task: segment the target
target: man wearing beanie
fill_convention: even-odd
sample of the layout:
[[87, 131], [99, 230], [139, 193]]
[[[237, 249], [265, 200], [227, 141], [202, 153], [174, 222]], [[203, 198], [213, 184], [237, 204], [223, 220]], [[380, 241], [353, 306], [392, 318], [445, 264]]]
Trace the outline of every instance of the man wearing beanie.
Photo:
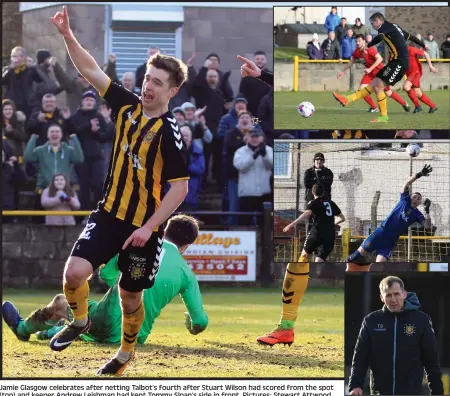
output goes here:
[[[108, 137], [104, 117], [100, 114], [96, 108], [96, 93], [93, 91], [86, 91], [82, 97], [82, 102], [80, 107], [77, 111], [69, 120], [69, 128], [70, 134], [76, 134], [83, 150], [85, 160], [82, 164], [76, 165], [76, 170], [80, 187], [80, 196], [81, 210], [92, 210], [102, 198], [102, 189], [104, 178], [104, 166], [103, 143], [108, 141]], [[95, 200], [91, 203], [90, 194], [91, 189]]]
[[41, 49], [36, 52], [36, 70], [42, 80], [42, 82], [36, 85], [35, 91], [36, 98], [35, 96], [34, 110], [36, 111], [40, 108], [43, 96], [48, 93], [56, 95], [65, 90], [70, 89], [71, 82], [70, 78], [57, 61], [55, 57], [52, 56], [49, 50], [45, 49]]
[[319, 184], [325, 189], [324, 196], [325, 199], [331, 199], [331, 188], [333, 181], [334, 174], [329, 168], [325, 167], [325, 158], [323, 153], [316, 153], [313, 159], [314, 165], [310, 168], [305, 171], [304, 175], [305, 195], [305, 199], [306, 203], [314, 199], [312, 192], [312, 188], [314, 184]]

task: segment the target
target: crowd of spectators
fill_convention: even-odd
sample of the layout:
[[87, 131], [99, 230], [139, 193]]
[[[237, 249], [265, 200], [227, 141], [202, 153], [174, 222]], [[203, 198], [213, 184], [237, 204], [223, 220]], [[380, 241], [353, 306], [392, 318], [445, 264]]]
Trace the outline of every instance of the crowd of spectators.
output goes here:
[[[92, 86], [79, 74], [72, 78], [66, 73], [56, 58], [46, 49], [37, 50], [34, 60], [23, 47], [15, 47], [11, 53], [11, 63], [2, 72], [3, 141], [2, 162], [3, 209], [28, 209], [65, 211], [94, 209], [102, 196], [102, 187], [109, 165], [115, 129], [109, 106]], [[189, 175], [189, 194], [179, 210], [188, 211], [198, 210], [204, 191], [213, 191], [220, 194], [223, 204], [215, 209], [235, 212], [262, 209], [262, 201], [270, 201], [273, 154], [271, 146], [276, 135], [273, 129], [273, 89], [261, 81], [250, 77], [242, 78], [237, 92], [234, 92], [229, 80], [231, 71], [222, 70], [219, 53], [210, 53], [199, 68], [192, 66], [197, 54], [193, 53], [187, 61], [189, 77], [178, 93], [169, 103], [169, 109], [174, 114], [186, 144]], [[110, 54], [102, 69], [113, 80], [139, 96], [145, 72], [146, 62], [136, 69], [117, 76], [115, 54]], [[35, 216], [34, 222], [57, 225], [69, 225], [87, 220], [80, 217], [64, 216]], [[255, 219], [229, 215], [223, 222], [230, 225], [255, 223]], [[267, 68], [267, 57], [263, 51], [255, 51], [253, 60], [262, 70]], [[34, 197], [34, 205], [28, 208], [21, 196], [21, 190]], [[160, 48], [150, 47], [147, 56], [160, 52]], [[57, 103], [67, 104], [58, 109]], [[18, 221], [8, 216], [7, 221]]]
[[[314, 33], [312, 38], [307, 44], [307, 53], [310, 60], [349, 60], [356, 47], [355, 37], [359, 34], [363, 34], [368, 44], [372, 39], [372, 33], [377, 34], [370, 26], [368, 27], [361, 23], [361, 18], [356, 18], [353, 25], [349, 24], [345, 17], [340, 17], [337, 12], [337, 7], [333, 6], [329, 14], [325, 20], [324, 26], [328, 33], [328, 37], [321, 43], [318, 34]], [[424, 41], [429, 47], [428, 52], [431, 59], [450, 59], [450, 34], [448, 34], [445, 41], [439, 46], [432, 32], [428, 32]], [[378, 49], [383, 56], [384, 50], [383, 46], [379, 46]], [[420, 33], [415, 35], [422, 40]]]

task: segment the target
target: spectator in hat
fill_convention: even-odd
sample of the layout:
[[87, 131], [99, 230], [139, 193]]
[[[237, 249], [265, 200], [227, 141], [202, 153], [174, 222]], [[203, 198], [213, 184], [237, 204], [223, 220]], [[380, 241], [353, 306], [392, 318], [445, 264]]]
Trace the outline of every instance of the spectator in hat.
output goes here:
[[182, 126], [186, 121], [186, 116], [184, 110], [183, 111], [182, 107], [175, 107], [172, 111], [172, 112], [174, 116], [177, 121], [178, 126]]
[[213, 139], [213, 135], [206, 123], [205, 117], [203, 113], [205, 112], [207, 106], [201, 109], [197, 109], [191, 102], [186, 102], [182, 104], [181, 109], [184, 113], [185, 117], [185, 122], [189, 122], [193, 128], [193, 139], [199, 147], [203, 150], [205, 145], [209, 145]]
[[347, 19], [344, 17], [342, 17], [340, 23], [335, 29], [336, 38], [340, 44], [342, 40], [345, 36], [346, 36], [347, 32], [350, 28], [350, 27], [347, 23]]
[[[94, 91], [88, 91], [83, 94], [81, 106], [78, 110], [69, 120], [69, 130], [79, 138], [84, 155], [84, 162], [76, 166], [76, 170], [80, 187], [80, 198], [82, 210], [92, 210], [102, 198], [102, 190], [104, 179], [104, 161], [103, 144], [108, 141], [108, 137], [104, 118], [96, 108], [96, 95]], [[91, 190], [93, 194], [94, 202], [91, 201]]]
[[334, 31], [330, 31], [329, 33], [328, 31], [328, 39], [324, 40], [321, 46], [323, 52], [324, 58], [324, 59], [331, 60], [342, 60], [340, 44], [336, 38], [335, 32]]
[[[223, 194], [227, 196], [229, 204], [229, 211], [239, 211], [238, 186], [238, 172], [233, 163], [234, 154], [239, 148], [247, 144], [249, 132], [255, 129], [260, 130], [262, 129], [258, 125], [254, 125], [252, 121], [253, 117], [248, 111], [242, 111], [238, 116], [237, 125], [232, 128], [226, 133], [222, 153], [223, 154], [221, 166], [223, 173], [224, 187]], [[229, 216], [228, 221], [228, 225], [238, 225], [239, 223], [237, 216]], [[225, 196], [222, 201], [226, 201]]]
[[355, 36], [359, 34], [361, 34], [365, 37], [369, 32], [365, 25], [361, 23], [361, 19], [360, 18], [356, 18], [355, 20], [355, 24], [352, 27], [354, 37]]
[[[247, 144], [235, 151], [233, 160], [233, 165], [239, 171], [238, 182], [238, 187], [239, 207], [241, 212], [254, 211], [263, 212], [263, 202], [272, 202], [271, 193], [271, 181], [273, 162], [273, 151], [271, 147], [266, 145], [264, 141], [264, 133], [258, 129], [253, 129], [248, 134]], [[240, 225], [256, 225], [255, 218], [251, 219], [246, 216], [242, 216], [240, 220]], [[259, 217], [258, 225], [262, 226], [262, 219]]]
[[310, 60], [322, 60], [324, 57], [323, 51], [320, 44], [319, 38], [317, 33], [314, 33], [313, 36], [312, 40], [307, 43], [307, 52]]
[[328, 32], [334, 31], [337, 26], [338, 26], [340, 22], [340, 18], [337, 13], [337, 7], [333, 6], [329, 14], [326, 18], [325, 23], [324, 25]]
[[356, 42], [353, 36], [353, 31], [352, 29], [348, 29], [346, 33], [346, 36], [342, 39], [341, 44], [341, 49], [342, 59], [349, 60], [352, 56], [352, 55], [356, 48]]
[[76, 112], [82, 100], [83, 94], [84, 92], [91, 91], [96, 92], [95, 88], [78, 72], [77, 75], [72, 81], [71, 87], [68, 91], [69, 95], [68, 96], [68, 106], [72, 114]]
[[424, 39], [424, 43], [429, 47], [427, 51], [429, 54], [431, 59], [440, 59], [439, 46], [435, 39], [434, 38], [432, 31], [427, 33], [427, 37], [428, 38]]
[[[258, 79], [250, 77], [242, 77], [239, 87], [239, 92], [238, 96], [244, 97], [248, 101], [247, 106], [247, 110], [256, 117], [259, 117], [258, 111], [260, 102], [264, 95], [265, 95], [269, 92], [271, 87], [269, 85]], [[265, 52], [261, 50], [257, 50], [254, 54], [253, 60], [257, 67], [263, 71], [270, 72], [270, 71], [267, 67], [267, 56]]]
[[67, 89], [70, 89], [71, 81], [69, 77], [57, 60], [47, 49], [41, 49], [36, 52], [36, 58], [37, 62], [35, 67], [42, 80], [42, 82], [36, 84], [35, 91], [36, 96], [34, 110], [40, 109], [43, 96], [46, 94], [50, 93], [56, 96], [61, 92]]
[[40, 83], [43, 81], [35, 67], [28, 67], [26, 64], [26, 52], [24, 48], [20, 47], [14, 47], [11, 52], [11, 62], [9, 67], [4, 69], [2, 76], [2, 86], [5, 87], [5, 91], [3, 95], [3, 99], [9, 99], [14, 102], [18, 111], [22, 111], [28, 119], [31, 114], [35, 101], [34, 82]]
[[442, 44], [441, 47], [441, 49], [443, 53], [443, 58], [446, 59], [450, 59], [450, 34], [447, 34], [446, 39]]
[[248, 102], [246, 98], [240, 95], [233, 101], [233, 102], [227, 114], [223, 115], [220, 120], [218, 130], [218, 136], [222, 143], [228, 130], [229, 130], [237, 125], [238, 118], [238, 114], [242, 112], [248, 110]]
[[146, 61], [137, 68], [135, 73], [136, 79], [136, 88], [139, 89], [139, 93], [141, 92], [142, 86], [147, 68], [147, 60], [152, 56], [160, 53], [160, 48], [156, 46], [153, 46], [148, 48]]
[[306, 205], [310, 201], [314, 199], [312, 192], [312, 186], [315, 184], [321, 184], [325, 191], [324, 195], [325, 199], [331, 199], [331, 188], [333, 181], [334, 176], [332, 171], [329, 168], [325, 167], [325, 158], [323, 153], [315, 153], [313, 160], [314, 163], [313, 167], [307, 169], [304, 174], [305, 198]]

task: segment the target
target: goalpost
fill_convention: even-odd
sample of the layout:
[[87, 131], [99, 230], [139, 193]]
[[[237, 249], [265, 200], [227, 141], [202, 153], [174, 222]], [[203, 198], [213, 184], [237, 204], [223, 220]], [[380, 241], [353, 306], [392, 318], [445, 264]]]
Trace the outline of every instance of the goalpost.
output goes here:
[[[399, 143], [369, 143], [365, 142], [315, 143], [275, 142], [274, 150], [274, 260], [280, 262], [297, 260], [302, 248], [307, 229], [303, 223], [290, 233], [283, 233], [282, 229], [302, 213], [305, 207], [305, 189], [303, 178], [305, 171], [313, 166], [313, 155], [319, 151], [325, 155], [325, 166], [333, 171], [332, 198], [341, 209], [347, 220], [341, 225], [341, 229], [337, 232], [335, 247], [328, 261], [343, 261], [386, 217], [398, 202], [403, 184], [412, 175], [420, 171], [425, 164], [431, 164], [433, 171], [430, 176], [421, 178], [412, 185], [412, 192], [420, 192], [424, 199], [431, 199], [430, 213], [432, 224], [432, 229], [424, 229], [415, 224], [411, 226], [407, 235], [401, 236], [392, 254], [391, 261], [439, 262], [447, 260], [450, 253], [450, 207], [449, 202], [450, 180], [450, 171], [449, 144], [441, 143], [424, 143], [419, 156], [413, 159], [406, 153], [399, 139]], [[422, 205], [419, 209], [424, 213], [424, 209]]]

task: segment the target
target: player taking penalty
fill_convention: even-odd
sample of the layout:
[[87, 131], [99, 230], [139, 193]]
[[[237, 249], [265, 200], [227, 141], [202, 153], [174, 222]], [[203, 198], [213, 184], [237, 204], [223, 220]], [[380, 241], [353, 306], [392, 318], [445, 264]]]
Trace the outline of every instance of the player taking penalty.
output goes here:
[[404, 30], [396, 24], [386, 21], [381, 13], [375, 13], [370, 17], [370, 21], [373, 28], [378, 31], [378, 35], [367, 45], [368, 49], [384, 40], [389, 50], [389, 61], [386, 66], [381, 69], [369, 85], [348, 96], [333, 92], [334, 98], [344, 107], [351, 103], [370, 95], [375, 91], [381, 115], [370, 122], [388, 122], [388, 117], [386, 95], [384, 91], [387, 86], [393, 87], [396, 83], [402, 79], [409, 67], [409, 57], [407, 47], [406, 40], [410, 40], [426, 49], [428, 48], [423, 42]]
[[430, 107], [429, 113], [433, 113], [437, 111], [437, 107], [427, 95], [421, 91], [420, 84], [420, 80], [423, 74], [423, 69], [418, 57], [420, 56], [424, 56], [427, 62], [429, 69], [432, 73], [437, 73], [438, 71], [432, 64], [429, 54], [425, 51], [408, 45], [409, 61], [409, 67], [405, 74], [407, 78], [403, 86], [409, 97], [415, 105], [415, 109], [412, 113], [417, 113], [422, 111], [422, 108], [419, 103], [419, 100]]
[[[367, 48], [366, 41], [364, 35], [358, 34], [355, 38], [357, 47], [353, 53], [349, 63], [344, 68], [342, 71], [338, 72], [337, 77], [339, 79], [343, 75], [346, 70], [351, 68], [355, 61], [359, 59], [363, 60], [365, 67], [364, 71], [365, 73], [361, 80], [359, 90], [361, 90], [369, 85], [373, 79], [377, 76], [378, 73], [384, 66], [382, 58], [375, 47]], [[405, 111], [409, 112], [410, 108], [406, 101], [397, 93], [393, 91], [389, 85], [384, 90], [385, 94], [396, 101], [403, 107]], [[370, 95], [363, 98], [370, 105], [369, 112], [378, 112], [378, 108], [372, 99]]]
[[313, 200], [309, 202], [303, 214], [283, 229], [283, 232], [287, 232], [294, 226], [303, 221], [308, 221], [310, 217], [313, 217], [313, 224], [306, 238], [303, 250], [297, 263], [288, 263], [283, 284], [282, 297], [282, 313], [280, 322], [274, 331], [266, 336], [262, 336], [257, 339], [258, 343], [272, 346], [278, 343], [291, 345], [294, 341], [294, 326], [300, 304], [307, 287], [309, 276], [309, 268], [308, 255], [316, 252], [315, 262], [324, 262], [334, 248], [335, 234], [335, 226], [345, 221], [345, 218], [338, 206], [331, 200], [323, 198], [324, 188], [317, 184], [312, 187]]
[[[101, 370], [101, 374], [120, 374], [132, 358], [138, 334], [144, 320], [144, 308], [142, 302], [143, 290], [153, 287], [161, 256], [163, 231], [162, 225], [186, 197], [189, 179], [186, 162], [186, 147], [176, 122], [168, 108], [168, 102], [176, 94], [186, 78], [188, 68], [181, 61], [172, 57], [156, 54], [149, 59], [141, 93], [141, 98], [112, 81], [102, 70], [91, 55], [78, 43], [70, 27], [67, 8], [63, 6], [63, 12], [58, 12], [50, 19], [63, 37], [70, 57], [79, 73], [95, 88], [111, 107], [115, 123], [115, 134], [109, 169], [103, 190], [104, 195], [96, 210], [92, 212], [84, 230], [75, 243], [64, 270], [63, 283], [64, 293], [75, 319], [51, 339], [50, 346], [53, 351], [61, 351], [68, 347], [79, 335], [88, 331], [91, 325], [88, 313], [88, 302], [89, 288], [87, 280], [99, 266], [119, 254], [118, 265], [121, 272], [119, 289], [122, 311], [122, 339], [119, 351]], [[165, 196], [163, 187], [170, 182], [170, 189]]]
[[358, 271], [370, 271], [371, 264], [365, 262], [364, 256], [372, 251], [376, 251], [376, 262], [387, 262], [400, 236], [406, 233], [409, 226], [416, 222], [420, 223], [423, 227], [427, 229], [431, 228], [431, 219], [429, 215], [429, 207], [432, 201], [426, 200], [425, 202], [426, 216], [423, 215], [421, 211], [417, 209], [422, 203], [422, 195], [418, 192], [414, 192], [410, 197], [410, 185], [423, 176], [429, 176], [433, 168], [429, 165], [425, 165], [422, 170], [405, 182], [401, 191], [400, 199], [392, 211], [377, 229], [364, 240], [360, 247], [347, 258], [347, 271], [351, 272]]

